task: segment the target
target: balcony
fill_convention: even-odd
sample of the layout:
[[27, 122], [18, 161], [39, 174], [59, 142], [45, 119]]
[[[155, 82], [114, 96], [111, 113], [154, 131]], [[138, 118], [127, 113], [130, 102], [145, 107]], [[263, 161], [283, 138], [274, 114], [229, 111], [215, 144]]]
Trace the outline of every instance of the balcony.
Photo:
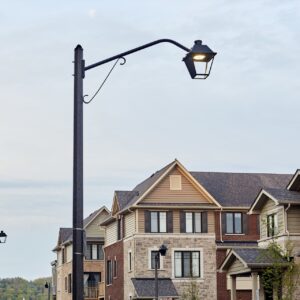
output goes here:
[[99, 281], [98, 286], [91, 287], [87, 286], [84, 287], [84, 296], [85, 300], [89, 299], [92, 300], [98, 300], [99, 298], [103, 298], [104, 296], [105, 287], [104, 282], [100, 282]]

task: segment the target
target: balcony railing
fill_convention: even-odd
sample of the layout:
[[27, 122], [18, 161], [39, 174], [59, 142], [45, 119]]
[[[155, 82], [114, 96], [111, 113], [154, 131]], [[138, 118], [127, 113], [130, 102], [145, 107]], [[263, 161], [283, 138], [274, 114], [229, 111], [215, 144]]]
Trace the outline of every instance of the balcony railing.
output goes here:
[[93, 299], [98, 299], [98, 288], [97, 286], [95, 287], [84, 287], [84, 298]]
[[84, 298], [87, 299], [98, 299], [100, 297], [104, 297], [105, 287], [105, 286], [104, 282], [100, 282], [99, 281], [98, 286], [92, 287], [84, 287]]

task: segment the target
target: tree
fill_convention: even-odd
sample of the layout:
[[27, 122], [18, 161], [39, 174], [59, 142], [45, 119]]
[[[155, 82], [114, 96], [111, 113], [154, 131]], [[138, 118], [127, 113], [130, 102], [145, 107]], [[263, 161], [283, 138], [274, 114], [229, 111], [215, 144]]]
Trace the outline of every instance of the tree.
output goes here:
[[197, 284], [196, 280], [192, 279], [191, 280], [188, 284], [186, 288], [185, 288], [183, 293], [181, 297], [182, 300], [200, 300], [200, 290], [198, 285]]
[[299, 282], [300, 273], [300, 269], [298, 264], [296, 264], [292, 256], [293, 250], [293, 245], [289, 240], [284, 247], [280, 246], [274, 239], [267, 247], [268, 252], [268, 256], [272, 258], [273, 262], [271, 266], [267, 267], [263, 272], [261, 277], [265, 292], [271, 296], [273, 295], [273, 299], [291, 300], [295, 299], [294, 294], [296, 288]]

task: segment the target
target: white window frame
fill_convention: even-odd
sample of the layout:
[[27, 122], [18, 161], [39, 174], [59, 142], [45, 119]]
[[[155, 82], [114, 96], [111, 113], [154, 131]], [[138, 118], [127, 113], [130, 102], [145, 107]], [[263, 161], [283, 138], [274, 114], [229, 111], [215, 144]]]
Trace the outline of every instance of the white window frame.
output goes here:
[[[199, 280], [203, 280], [205, 276], [204, 271], [204, 250], [201, 246], [200, 248], [172, 248], [171, 256], [172, 264], [172, 280], [186, 281], [190, 281], [192, 279], [197, 281]], [[175, 252], [177, 251], [199, 251], [200, 253], [200, 277], [184, 278], [179, 277], [175, 277]]]
[[[152, 269], [151, 266], [151, 252], [154, 251], [159, 251], [159, 248], [155, 247], [151, 247], [153, 248], [148, 248], [148, 269], [150, 270], [154, 270], [156, 269]], [[163, 262], [164, 261], [162, 256], [160, 254], [160, 268], [157, 270], [162, 270], [164, 269]]]

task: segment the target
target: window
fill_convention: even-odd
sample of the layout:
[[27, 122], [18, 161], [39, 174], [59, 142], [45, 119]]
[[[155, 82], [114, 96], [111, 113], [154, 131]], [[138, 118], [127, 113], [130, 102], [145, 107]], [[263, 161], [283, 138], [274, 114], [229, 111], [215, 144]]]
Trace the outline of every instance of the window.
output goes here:
[[[151, 250], [151, 269], [155, 269], [155, 258], [158, 252], [157, 250]], [[158, 269], [160, 269], [160, 257], [158, 260]]]
[[268, 237], [272, 237], [276, 235], [278, 232], [278, 223], [277, 214], [272, 214], [267, 216], [267, 235]]
[[66, 248], [62, 248], [62, 263], [63, 265], [66, 261]]
[[69, 291], [68, 290], [68, 279], [69, 278], [65, 277], [65, 292]]
[[243, 232], [242, 225], [242, 213], [226, 213], [226, 233], [229, 234], [240, 234]]
[[107, 273], [107, 277], [106, 275], [107, 279], [107, 285], [112, 284], [112, 262], [113, 261], [109, 260], [107, 262], [107, 271], [106, 269]]
[[113, 267], [113, 277], [116, 278], [117, 276], [117, 261], [115, 256]]
[[87, 243], [87, 247], [86, 258], [88, 260], [103, 260], [104, 258], [103, 247], [103, 243]]
[[132, 270], [132, 253], [130, 250], [128, 253], [128, 271], [131, 272]]
[[152, 212], [150, 213], [151, 231], [152, 233], [156, 233], [160, 232], [164, 233], [167, 232], [167, 213], [165, 212]]
[[202, 232], [201, 223], [201, 213], [199, 212], [185, 212], [185, 224], [186, 232], [189, 233], [197, 233]]
[[121, 240], [122, 237], [121, 232], [121, 219], [118, 219], [117, 222], [117, 239], [120, 240]]
[[201, 277], [200, 270], [200, 251], [175, 251], [174, 256], [174, 274], [176, 278], [189, 278], [193, 277], [194, 278]]
[[72, 275], [70, 274], [68, 274], [68, 293], [72, 293]]

